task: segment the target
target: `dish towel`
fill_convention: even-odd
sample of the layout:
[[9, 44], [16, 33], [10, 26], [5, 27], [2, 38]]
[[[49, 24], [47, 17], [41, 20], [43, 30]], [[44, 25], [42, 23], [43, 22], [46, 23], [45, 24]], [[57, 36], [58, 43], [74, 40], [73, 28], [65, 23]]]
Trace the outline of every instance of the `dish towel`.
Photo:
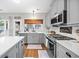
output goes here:
[[48, 54], [46, 50], [38, 50], [38, 57], [41, 58], [49, 58]]

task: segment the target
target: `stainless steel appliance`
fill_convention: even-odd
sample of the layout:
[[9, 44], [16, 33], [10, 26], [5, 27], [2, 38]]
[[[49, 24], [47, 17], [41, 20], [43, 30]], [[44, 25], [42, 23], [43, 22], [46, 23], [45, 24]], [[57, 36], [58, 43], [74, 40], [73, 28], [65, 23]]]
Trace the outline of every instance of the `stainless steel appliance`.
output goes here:
[[56, 41], [53, 40], [53, 41], [49, 38], [47, 36], [49, 47], [49, 49], [52, 54], [53, 57], [56, 58]]
[[57, 45], [56, 40], [76, 40], [76, 39], [64, 36], [57, 34], [54, 35], [45, 37], [48, 39], [49, 49], [51, 52], [53, 57], [56, 58], [57, 56], [56, 52], [57, 54]]
[[57, 26], [60, 25], [66, 25], [67, 23], [67, 10], [64, 10], [58, 14], [55, 15], [51, 20], [51, 22], [52, 26], [57, 25]]

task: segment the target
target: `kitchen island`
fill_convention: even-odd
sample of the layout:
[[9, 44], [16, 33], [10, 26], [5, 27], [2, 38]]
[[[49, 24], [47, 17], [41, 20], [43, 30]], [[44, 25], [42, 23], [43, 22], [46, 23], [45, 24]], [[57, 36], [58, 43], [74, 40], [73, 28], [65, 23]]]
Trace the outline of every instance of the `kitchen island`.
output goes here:
[[20, 36], [25, 36], [24, 41], [26, 43], [32, 43], [34, 44], [39, 43], [37, 44], [41, 43], [44, 43], [45, 41], [44, 35], [45, 37], [44, 32], [19, 32]]
[[23, 51], [22, 52], [23, 49], [21, 45], [23, 44], [21, 43], [23, 40], [24, 36], [2, 36], [4, 37], [0, 37], [0, 58], [11, 58], [22, 57], [21, 54]]

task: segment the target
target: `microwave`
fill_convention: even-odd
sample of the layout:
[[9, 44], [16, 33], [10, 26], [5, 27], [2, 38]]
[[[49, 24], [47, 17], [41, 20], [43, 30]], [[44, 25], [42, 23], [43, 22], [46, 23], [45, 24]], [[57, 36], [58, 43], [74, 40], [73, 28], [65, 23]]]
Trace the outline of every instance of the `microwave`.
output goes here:
[[64, 11], [60, 13], [51, 19], [51, 24], [53, 25], [66, 24], [67, 22], [67, 11], [65, 9]]
[[51, 19], [51, 24], [53, 24], [57, 23], [57, 17], [53, 17], [55, 18]]

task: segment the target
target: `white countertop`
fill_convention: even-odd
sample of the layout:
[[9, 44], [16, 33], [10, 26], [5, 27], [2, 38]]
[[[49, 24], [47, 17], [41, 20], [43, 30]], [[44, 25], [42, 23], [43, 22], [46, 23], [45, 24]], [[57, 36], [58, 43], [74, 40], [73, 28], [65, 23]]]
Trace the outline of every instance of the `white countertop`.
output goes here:
[[3, 37], [0, 37], [0, 57], [4, 54], [11, 48], [21, 40], [25, 37], [23, 36], [7, 36]]
[[18, 32], [21, 33], [45, 33], [43, 32]]
[[78, 44], [76, 40], [57, 40], [57, 42], [66, 48], [74, 53], [79, 56], [79, 42]]

